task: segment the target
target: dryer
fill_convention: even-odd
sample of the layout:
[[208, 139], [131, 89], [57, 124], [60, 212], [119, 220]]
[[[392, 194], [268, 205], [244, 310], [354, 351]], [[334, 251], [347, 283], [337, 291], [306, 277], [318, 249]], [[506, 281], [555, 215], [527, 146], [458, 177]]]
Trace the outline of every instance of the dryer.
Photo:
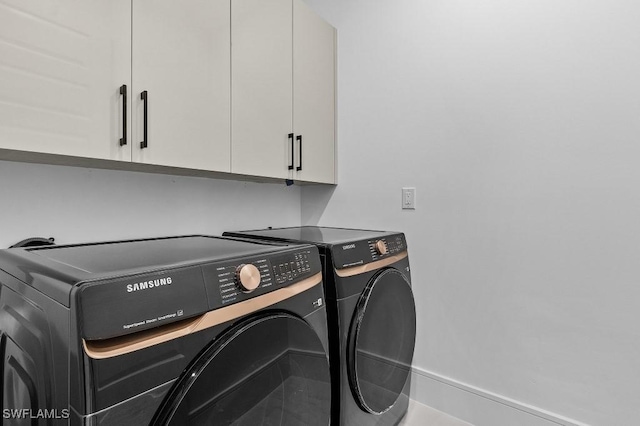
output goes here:
[[329, 327], [333, 398], [332, 403], [333, 424], [348, 426], [387, 426], [399, 424], [408, 408], [411, 369], [416, 333], [416, 321], [415, 304], [411, 287], [410, 269], [406, 239], [403, 233], [307, 226], [303, 227], [267, 229], [224, 233], [227, 235], [264, 241], [273, 241], [293, 243], [312, 243], [319, 248], [322, 261]]
[[275, 424], [328, 426], [330, 419], [330, 378], [326, 318], [321, 271], [317, 248], [311, 244], [286, 246], [202, 236], [191, 236], [102, 243], [0, 250], [0, 353], [2, 357], [2, 411], [6, 424], [53, 425], [227, 425], [250, 426]]

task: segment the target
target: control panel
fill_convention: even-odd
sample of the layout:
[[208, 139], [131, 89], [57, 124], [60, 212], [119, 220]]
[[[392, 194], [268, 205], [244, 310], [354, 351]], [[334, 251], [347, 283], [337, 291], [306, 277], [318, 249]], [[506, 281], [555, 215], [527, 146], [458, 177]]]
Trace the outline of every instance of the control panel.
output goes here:
[[[240, 261], [229, 264], [215, 266], [215, 273], [210, 275], [211, 266], [205, 266], [205, 272], [207, 291], [211, 306], [212, 293], [217, 293], [215, 300], [219, 299], [220, 303], [217, 307], [237, 301], [240, 296], [244, 293], [250, 293], [261, 287], [265, 287], [271, 284], [272, 278], [269, 273], [270, 267], [269, 259], [263, 258], [249, 261]], [[250, 290], [242, 283], [243, 273], [251, 267], [257, 274], [252, 271], [252, 275], [257, 284], [249, 286]]]
[[406, 250], [406, 244], [404, 243], [404, 239], [402, 235], [396, 235], [389, 237], [385, 237], [375, 240], [368, 240], [369, 249], [371, 256], [372, 260], [376, 260], [385, 256], [386, 255], [391, 255], [396, 254], [402, 251]]
[[242, 301], [297, 282], [309, 277], [321, 271], [317, 249], [308, 246], [302, 249], [298, 248], [289, 252], [258, 258], [245, 258], [241, 260], [203, 266], [203, 271], [210, 310]]
[[[216, 309], [259, 296], [296, 283], [322, 271], [317, 247], [309, 245], [299, 245], [272, 252], [234, 258], [227, 260], [213, 261], [209, 263], [85, 283], [76, 290], [83, 338], [90, 340], [99, 340], [136, 332], [192, 317]], [[110, 321], [105, 321], [104, 312], [111, 312]]]
[[293, 281], [302, 276], [308, 275], [311, 271], [311, 265], [310, 261], [311, 251], [302, 251], [296, 253], [292, 256], [283, 257], [274, 259], [272, 266], [276, 283], [281, 284]]
[[406, 240], [403, 233], [386, 235], [373, 239], [357, 241], [333, 245], [332, 250], [335, 268], [341, 269], [370, 263], [376, 261], [398, 254], [407, 250]]

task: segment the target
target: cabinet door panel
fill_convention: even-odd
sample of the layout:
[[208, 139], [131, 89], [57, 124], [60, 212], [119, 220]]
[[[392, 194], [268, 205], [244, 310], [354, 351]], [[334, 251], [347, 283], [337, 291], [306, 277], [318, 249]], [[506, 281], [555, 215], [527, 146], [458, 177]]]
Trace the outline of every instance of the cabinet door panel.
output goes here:
[[0, 148], [105, 159], [130, 160], [130, 149], [119, 145], [123, 130], [121, 98], [119, 94], [119, 86], [130, 83], [130, 2], [122, 0], [101, 0], [89, 2], [78, 0], [53, 0], [44, 2], [35, 0], [8, 0], [0, 3], [0, 82]]
[[291, 144], [287, 135], [292, 131], [292, 0], [233, 0], [231, 12], [232, 32], [232, 172], [280, 178], [292, 177], [292, 173], [287, 167], [291, 161]]
[[[302, 170], [296, 172], [295, 179], [314, 182], [335, 183], [335, 29], [312, 11], [302, 0], [294, 0], [293, 41], [293, 48], [294, 128], [296, 135], [302, 135]], [[296, 166], [298, 166], [299, 153], [296, 151]], [[296, 141], [296, 150], [301, 148]]]
[[[133, 95], [134, 120], [133, 161], [154, 164], [226, 172], [230, 171], [230, 0], [191, 0], [178, 2], [167, 0], [135, 0], [133, 4], [133, 59], [132, 70], [134, 91]], [[140, 149], [143, 134], [143, 106], [140, 93], [146, 90], [148, 94], [148, 148]]]

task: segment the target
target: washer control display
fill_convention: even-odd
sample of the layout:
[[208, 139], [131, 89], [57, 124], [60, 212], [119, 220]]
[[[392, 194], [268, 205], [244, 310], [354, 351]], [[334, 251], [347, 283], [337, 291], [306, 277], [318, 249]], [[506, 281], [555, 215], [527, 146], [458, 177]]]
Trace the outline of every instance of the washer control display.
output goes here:
[[[244, 293], [254, 292], [262, 288], [268, 287], [272, 285], [272, 278], [269, 272], [270, 266], [268, 259], [258, 259], [251, 262], [237, 263], [216, 267], [215, 272], [214, 283], [217, 282], [217, 286], [219, 293], [215, 299], [220, 301], [221, 306], [238, 301], [240, 296]], [[251, 281], [253, 289], [248, 292], [242, 281], [243, 277], [245, 281]], [[207, 279], [207, 291], [211, 300], [212, 282]], [[251, 272], [246, 277], [241, 276], [242, 270]], [[253, 271], [257, 271], [257, 276]]]
[[292, 281], [311, 272], [311, 265], [309, 259], [311, 255], [310, 251], [296, 252], [292, 257], [289, 257], [278, 259], [278, 263], [274, 263], [272, 267], [276, 283], [280, 284]]
[[230, 263], [206, 265], [203, 269], [207, 294], [210, 309], [213, 309], [239, 302], [292, 284], [321, 271], [317, 249], [310, 247], [272, 256], [268, 258], [247, 258]]

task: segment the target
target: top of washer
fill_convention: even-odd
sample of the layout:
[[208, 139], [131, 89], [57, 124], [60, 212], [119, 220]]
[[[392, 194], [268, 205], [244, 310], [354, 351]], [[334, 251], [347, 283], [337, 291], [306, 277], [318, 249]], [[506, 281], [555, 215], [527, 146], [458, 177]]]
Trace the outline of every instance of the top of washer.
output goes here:
[[[77, 314], [82, 337], [88, 340], [100, 340], [132, 333], [192, 317], [278, 290], [319, 275], [321, 268], [317, 248], [310, 244], [285, 245], [254, 241], [241, 241], [231, 238], [199, 236], [185, 236], [139, 240], [58, 246], [51, 246], [0, 250], [0, 269], [27, 285], [43, 293], [67, 307], [73, 308]], [[244, 269], [251, 277], [251, 282], [243, 281], [241, 273]], [[13, 286], [18, 292], [25, 289], [14, 282]], [[8, 276], [0, 275], [8, 283], [12, 281]]]
[[231, 235], [240, 237], [245, 236], [251, 236], [282, 241], [313, 243], [317, 245], [331, 245], [360, 240], [365, 240], [378, 239], [385, 236], [395, 234], [394, 232], [328, 227], [306, 226], [300, 227], [274, 228], [265, 229], [225, 233], [225, 235]]
[[89, 274], [105, 274], [133, 270], [148, 270], [160, 267], [164, 268], [225, 259], [242, 256], [248, 256], [275, 251], [280, 249], [269, 244], [234, 240], [229, 238], [197, 236], [150, 239], [60, 246], [48, 246], [25, 249], [32, 254], [65, 265]]
[[174, 237], [67, 245], [18, 248], [0, 250], [0, 269], [58, 301], [68, 306], [70, 290], [79, 282], [101, 280], [119, 277], [152, 273], [156, 271], [180, 268], [225, 260], [261, 256], [283, 251], [284, 246], [273, 243], [254, 241], [240, 241], [232, 238], [201, 236], [194, 235]]

